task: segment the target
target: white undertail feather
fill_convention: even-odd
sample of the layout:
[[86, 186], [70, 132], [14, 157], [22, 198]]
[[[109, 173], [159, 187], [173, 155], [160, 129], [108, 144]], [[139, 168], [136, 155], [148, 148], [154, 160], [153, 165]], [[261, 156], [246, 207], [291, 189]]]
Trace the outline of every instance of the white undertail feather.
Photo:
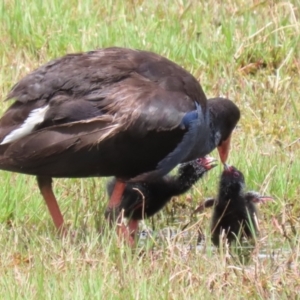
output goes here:
[[6, 144], [16, 140], [29, 134], [32, 132], [35, 126], [43, 122], [46, 114], [49, 108], [49, 104], [47, 106], [35, 109], [30, 112], [27, 118], [21, 126], [11, 132], [5, 137], [0, 145]]

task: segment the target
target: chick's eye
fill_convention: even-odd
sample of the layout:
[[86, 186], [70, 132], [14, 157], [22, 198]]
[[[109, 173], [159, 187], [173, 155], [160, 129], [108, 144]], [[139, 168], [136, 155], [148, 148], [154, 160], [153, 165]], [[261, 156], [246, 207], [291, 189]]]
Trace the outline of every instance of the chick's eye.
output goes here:
[[202, 158], [199, 158], [195, 161], [197, 161], [197, 163], [201, 164], [202, 162]]
[[236, 179], [237, 178], [239, 177], [239, 173], [238, 172], [234, 172], [233, 175]]

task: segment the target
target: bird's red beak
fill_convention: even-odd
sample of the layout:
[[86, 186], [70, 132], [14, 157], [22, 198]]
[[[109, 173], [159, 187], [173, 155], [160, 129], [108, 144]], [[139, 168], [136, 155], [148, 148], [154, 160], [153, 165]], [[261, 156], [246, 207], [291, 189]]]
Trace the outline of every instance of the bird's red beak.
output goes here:
[[219, 155], [222, 163], [225, 164], [227, 160], [229, 153], [230, 147], [231, 135], [217, 147], [218, 149]]

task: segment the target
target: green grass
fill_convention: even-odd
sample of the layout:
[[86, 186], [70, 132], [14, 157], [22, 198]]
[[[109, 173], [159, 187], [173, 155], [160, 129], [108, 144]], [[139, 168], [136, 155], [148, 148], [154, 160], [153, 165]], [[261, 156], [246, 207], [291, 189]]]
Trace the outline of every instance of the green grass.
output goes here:
[[[183, 1], [129, 1], [55, 0], [51, 1], [31, 0], [3, 0], [0, 5], [0, 98], [4, 99], [10, 88], [28, 72], [51, 59], [68, 53], [115, 45], [150, 50], [166, 56], [189, 70], [200, 82], [208, 97], [225, 95], [234, 100], [242, 111], [242, 118], [234, 134], [230, 162], [239, 168], [245, 175], [248, 188], [260, 191], [275, 198], [274, 202], [260, 208], [260, 239], [249, 264], [244, 266], [228, 257], [226, 248], [220, 254], [212, 250], [209, 240], [209, 211], [195, 217], [188, 230], [191, 235], [188, 242], [180, 233], [175, 240], [168, 240], [134, 251], [118, 244], [115, 233], [107, 228], [103, 215], [106, 203], [105, 179], [71, 180], [55, 180], [55, 192], [68, 224], [78, 236], [61, 241], [56, 234], [49, 214], [32, 177], [4, 172], [0, 172], [0, 299], [244, 299], [298, 299], [300, 290], [299, 269], [300, 246], [299, 242], [300, 148], [300, 40], [300, 1]], [[157, 231], [170, 224], [179, 229], [190, 220], [189, 215], [200, 201], [215, 194], [221, 168], [217, 167], [190, 191], [191, 204], [185, 195], [173, 202], [153, 219]], [[207, 236], [207, 247], [199, 251], [187, 249], [189, 245], [196, 246], [196, 227], [199, 223]], [[260, 259], [258, 253], [275, 254], [275, 258]], [[5, 110], [10, 102], [1, 102], [1, 111]], [[175, 224], [172, 220], [171, 211], [176, 215]], [[178, 206], [183, 203], [188, 204], [184, 209]], [[145, 222], [151, 228], [152, 219]], [[103, 232], [102, 236], [97, 234], [99, 227]], [[273, 226], [276, 219], [279, 226]]]

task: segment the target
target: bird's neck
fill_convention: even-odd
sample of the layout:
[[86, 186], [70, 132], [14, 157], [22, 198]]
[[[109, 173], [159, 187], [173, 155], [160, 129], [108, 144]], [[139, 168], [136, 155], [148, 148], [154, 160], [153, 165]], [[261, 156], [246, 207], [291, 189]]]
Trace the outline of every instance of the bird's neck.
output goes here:
[[189, 153], [184, 160], [185, 162], [193, 160], [199, 157], [203, 157], [213, 151], [219, 143], [221, 136], [214, 124], [214, 116], [208, 111], [204, 114], [203, 118], [199, 118], [193, 126], [197, 126], [197, 133], [193, 142], [193, 146], [190, 147]]
[[196, 168], [188, 163], [183, 166], [181, 166], [179, 170], [179, 174], [173, 179], [173, 184], [172, 182], [173, 187], [172, 191], [174, 196], [182, 194], [186, 192], [203, 176], [204, 172], [196, 169]]

